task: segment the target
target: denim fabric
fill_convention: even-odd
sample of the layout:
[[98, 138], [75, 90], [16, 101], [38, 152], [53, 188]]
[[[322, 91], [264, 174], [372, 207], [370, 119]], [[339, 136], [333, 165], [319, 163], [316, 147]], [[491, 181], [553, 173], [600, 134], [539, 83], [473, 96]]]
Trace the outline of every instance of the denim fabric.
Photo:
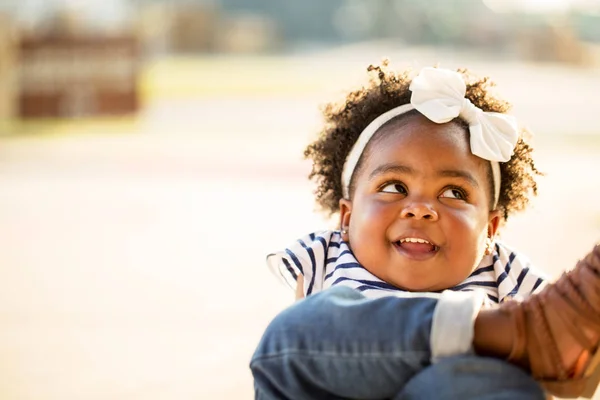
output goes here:
[[[278, 315], [267, 328], [251, 360], [250, 367], [254, 378], [256, 399], [437, 399], [503, 399], [538, 398], [530, 394], [536, 390], [541, 393], [537, 384], [522, 371], [504, 362], [477, 357], [449, 357], [431, 366], [430, 336], [433, 314], [438, 300], [431, 298], [407, 298], [387, 297], [369, 300], [356, 290], [340, 286], [329, 289], [301, 300]], [[509, 390], [504, 398], [499, 387]], [[530, 397], [518, 397], [522, 393]]]
[[409, 380], [393, 400], [471, 400], [542, 400], [546, 399], [544, 392], [539, 384], [525, 371], [502, 360], [472, 356], [456, 356], [443, 359], [438, 363], [429, 366]]

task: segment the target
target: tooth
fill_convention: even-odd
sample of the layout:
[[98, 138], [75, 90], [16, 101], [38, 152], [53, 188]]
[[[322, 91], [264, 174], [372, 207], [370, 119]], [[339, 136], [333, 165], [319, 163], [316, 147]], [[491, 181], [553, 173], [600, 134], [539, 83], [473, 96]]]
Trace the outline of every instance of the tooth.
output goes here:
[[400, 240], [400, 243], [408, 242], [411, 243], [420, 243], [431, 244], [427, 240], [418, 238], [405, 238]]

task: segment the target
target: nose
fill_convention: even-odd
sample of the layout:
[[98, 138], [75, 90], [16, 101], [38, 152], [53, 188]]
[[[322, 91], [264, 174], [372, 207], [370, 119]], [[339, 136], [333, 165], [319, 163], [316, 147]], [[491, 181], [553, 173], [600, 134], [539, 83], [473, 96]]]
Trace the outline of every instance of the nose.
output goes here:
[[438, 214], [433, 207], [429, 204], [423, 201], [414, 201], [405, 206], [402, 210], [400, 216], [401, 218], [424, 219], [424, 220], [437, 221], [438, 219]]

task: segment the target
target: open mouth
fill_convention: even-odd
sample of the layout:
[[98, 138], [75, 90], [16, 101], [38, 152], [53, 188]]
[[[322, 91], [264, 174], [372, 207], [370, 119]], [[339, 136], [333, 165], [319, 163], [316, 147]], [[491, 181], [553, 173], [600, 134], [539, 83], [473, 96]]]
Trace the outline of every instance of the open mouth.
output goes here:
[[408, 237], [394, 242], [394, 245], [398, 251], [402, 254], [411, 258], [422, 259], [428, 258], [436, 253], [440, 248], [436, 245], [432, 243], [425, 239], [420, 238]]

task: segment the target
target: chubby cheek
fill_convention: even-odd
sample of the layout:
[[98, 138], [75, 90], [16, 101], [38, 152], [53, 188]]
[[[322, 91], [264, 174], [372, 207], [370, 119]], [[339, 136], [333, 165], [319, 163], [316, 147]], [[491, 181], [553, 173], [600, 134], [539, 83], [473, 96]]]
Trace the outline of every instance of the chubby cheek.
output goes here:
[[349, 230], [351, 247], [357, 258], [362, 262], [361, 258], [366, 259], [377, 258], [378, 253], [381, 257], [381, 252], [387, 243], [387, 230], [393, 218], [393, 209], [384, 203], [373, 201], [356, 204], [351, 217]]
[[446, 238], [448, 239], [446, 257], [452, 258], [464, 265], [476, 267], [481, 260], [485, 249], [485, 240], [487, 236], [487, 218], [477, 213], [450, 213], [448, 218], [441, 221], [445, 223]]

